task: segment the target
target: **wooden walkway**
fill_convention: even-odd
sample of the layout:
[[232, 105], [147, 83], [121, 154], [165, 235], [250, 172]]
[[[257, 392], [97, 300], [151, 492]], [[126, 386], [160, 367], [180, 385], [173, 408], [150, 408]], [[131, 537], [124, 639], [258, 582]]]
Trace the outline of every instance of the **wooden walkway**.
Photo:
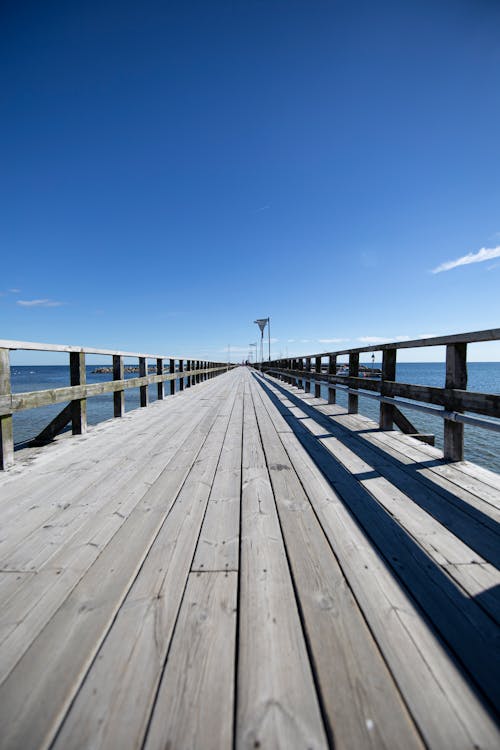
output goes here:
[[467, 463], [445, 464], [437, 450], [395, 432], [381, 433], [374, 423], [273, 379], [238, 368], [166, 400], [29, 455], [0, 477], [0, 743], [2, 750], [101, 748], [200, 749], [423, 748], [499, 748], [500, 736], [495, 718], [500, 703], [498, 657], [500, 606], [499, 543], [500, 477]]

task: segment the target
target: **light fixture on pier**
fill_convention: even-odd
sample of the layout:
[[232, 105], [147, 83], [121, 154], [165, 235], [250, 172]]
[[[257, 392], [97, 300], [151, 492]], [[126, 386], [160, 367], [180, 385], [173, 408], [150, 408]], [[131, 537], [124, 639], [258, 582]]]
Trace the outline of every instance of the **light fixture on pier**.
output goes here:
[[271, 358], [270, 355], [270, 317], [263, 319], [258, 319], [254, 321], [259, 327], [261, 334], [261, 365], [263, 361], [263, 341], [264, 331], [267, 323], [268, 329], [268, 334], [269, 356], [269, 362]]

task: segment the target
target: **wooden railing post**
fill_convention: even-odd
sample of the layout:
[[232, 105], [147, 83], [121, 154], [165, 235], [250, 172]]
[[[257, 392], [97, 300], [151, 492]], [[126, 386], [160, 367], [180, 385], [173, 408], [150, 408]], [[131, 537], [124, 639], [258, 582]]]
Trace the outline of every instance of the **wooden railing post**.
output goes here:
[[[445, 408], [450, 411], [458, 411], [455, 407], [453, 396], [449, 391], [453, 389], [466, 390], [467, 384], [467, 343], [448, 344], [446, 348]], [[444, 458], [453, 461], [462, 461], [464, 457], [464, 424], [445, 419], [444, 424]]]
[[[114, 411], [114, 417], [119, 418], [124, 416], [125, 412], [125, 393], [123, 389], [118, 391], [114, 391], [113, 395]], [[123, 357], [119, 355], [113, 355], [113, 380], [124, 380], [124, 370]]]
[[[164, 396], [164, 381], [157, 383], [157, 396], [158, 400], [163, 400]], [[157, 357], [156, 364], [157, 375], [163, 375], [163, 360]]]
[[188, 359], [186, 362], [186, 370], [189, 374], [187, 376], [186, 385], [187, 389], [191, 387], [191, 375], [190, 373], [192, 368], [191, 367], [191, 360]]
[[[328, 365], [328, 374], [335, 376], [336, 374], [336, 362], [337, 358], [336, 355], [330, 355]], [[328, 391], [328, 404], [336, 404], [336, 390], [333, 386], [329, 386]]]
[[[13, 422], [12, 414], [7, 414], [0, 417], [0, 468], [4, 470], [13, 465], [14, 461]], [[10, 350], [1, 348], [0, 351], [0, 396], [11, 398], [10, 359]]]
[[[140, 386], [140, 407], [148, 407], [148, 386], [146, 385], [144, 386]], [[147, 366], [145, 357], [139, 357], [139, 376], [144, 378], [147, 374]]]
[[[170, 358], [169, 363], [169, 370], [170, 374], [174, 375], [175, 373], [175, 360]], [[174, 378], [170, 380], [170, 395], [175, 395], [175, 378]]]
[[[306, 376], [310, 375], [311, 369], [311, 359], [310, 357], [306, 357], [306, 366], [305, 364]], [[309, 378], [305, 380], [305, 387], [304, 389], [306, 393], [310, 393], [311, 391], [311, 382]]]
[[[315, 372], [319, 374], [321, 374], [322, 357], [320, 356], [316, 356], [315, 361]], [[317, 381], [315, 383], [315, 398], [320, 398], [321, 396], [321, 383]]]
[[[357, 352], [349, 354], [349, 377], [359, 377], [359, 354], [360, 353]], [[349, 393], [348, 398], [348, 413], [358, 413], [358, 406], [359, 398], [357, 394], [353, 394]]]
[[[297, 387], [302, 390], [303, 390], [304, 386], [303, 376], [299, 376], [298, 380], [297, 381]], [[303, 372], [304, 368], [304, 360], [302, 357], [298, 359], [298, 365], [299, 365], [298, 369], [300, 369], [301, 373]]]
[[[392, 382], [396, 380], [396, 365], [397, 349], [385, 349], [382, 354], [381, 396], [386, 395], [386, 381]], [[394, 406], [391, 404], [387, 404], [380, 402], [379, 425], [381, 430], [392, 430], [394, 427], [393, 423], [394, 417]]]
[[[87, 433], [87, 403], [85, 398], [72, 400], [71, 405], [72, 434], [77, 435]], [[85, 385], [86, 381], [85, 353], [81, 352], [70, 352], [70, 386]]]
[[178, 372], [180, 373], [179, 382], [179, 390], [182, 391], [184, 390], [184, 378], [183, 374], [184, 370], [184, 363], [182, 359], [179, 359], [178, 362], [179, 363]]

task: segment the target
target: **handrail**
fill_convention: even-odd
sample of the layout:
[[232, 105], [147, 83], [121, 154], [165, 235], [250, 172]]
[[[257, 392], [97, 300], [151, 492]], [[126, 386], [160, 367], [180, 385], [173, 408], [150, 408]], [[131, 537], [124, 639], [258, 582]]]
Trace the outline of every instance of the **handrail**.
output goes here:
[[[500, 340], [500, 328], [487, 330], [408, 341], [387, 342], [366, 347], [281, 359], [263, 363], [262, 369], [302, 388], [309, 393], [311, 389], [311, 382], [315, 383], [315, 395], [319, 397], [321, 382], [328, 384], [329, 403], [335, 403], [335, 389], [347, 390], [348, 396], [348, 413], [357, 413], [359, 395], [378, 400], [380, 404], [379, 426], [383, 430], [392, 430], [395, 424], [405, 432], [429, 441], [429, 436], [421, 436], [398, 407], [430, 412], [430, 408], [421, 404], [432, 404], [441, 408], [434, 408], [431, 413], [444, 419], [444, 458], [454, 461], [463, 460], [464, 452], [464, 423], [499, 432], [500, 423], [463, 415], [464, 410], [495, 419], [500, 419], [500, 394], [493, 394], [467, 391], [467, 344], [480, 342]], [[445, 345], [446, 349], [446, 378], [444, 387], [435, 387], [396, 382], [396, 358], [398, 349]], [[359, 353], [382, 351], [382, 368], [379, 379], [360, 376]], [[337, 356], [349, 355], [349, 372], [345, 376], [337, 373]], [[328, 358], [328, 365], [323, 364], [324, 357]]]
[[115, 356], [120, 356], [128, 358], [137, 358], [142, 357], [148, 359], [186, 359], [186, 355], [176, 355], [154, 354], [116, 350], [103, 349], [60, 344], [49, 344], [37, 342], [31, 342], [11, 340], [0, 340], [0, 349], [17, 350], [43, 351], [52, 352], [98, 354], [96, 355]]
[[[87, 429], [86, 399], [106, 393], [113, 393], [114, 417], [122, 417], [125, 412], [124, 394], [127, 389], [140, 388], [140, 407], [148, 407], [148, 385], [157, 384], [157, 400], [164, 399], [164, 383], [170, 382], [170, 396], [176, 393], [175, 381], [179, 381], [179, 391], [233, 368], [232, 364], [168, 355], [158, 355], [84, 347], [5, 340], [0, 340], [0, 469], [10, 468], [14, 461], [13, 414], [19, 411], [52, 404], [69, 402], [33, 442], [37, 444], [49, 442], [71, 421], [73, 435], [85, 433]], [[18, 349], [69, 353], [70, 385], [66, 387], [17, 393], [12, 393], [10, 373], [10, 351]], [[86, 353], [112, 356], [112, 379], [90, 384], [86, 382]], [[124, 358], [138, 358], [139, 377], [125, 378]], [[156, 374], [148, 374], [147, 359], [156, 359]], [[164, 371], [164, 360], [169, 360], [168, 371]]]

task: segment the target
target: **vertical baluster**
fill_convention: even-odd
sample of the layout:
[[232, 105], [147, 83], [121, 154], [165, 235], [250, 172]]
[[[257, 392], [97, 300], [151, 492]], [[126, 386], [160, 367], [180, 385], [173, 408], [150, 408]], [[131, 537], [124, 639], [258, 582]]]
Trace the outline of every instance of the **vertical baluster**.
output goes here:
[[[12, 413], [0, 416], [0, 468], [4, 470], [13, 465], [14, 459], [13, 424]], [[10, 401], [11, 397], [10, 362], [10, 353], [8, 349], [0, 349], [0, 397], [7, 397]]]
[[[396, 378], [396, 367], [397, 349], [384, 349], [382, 355], [381, 395], [387, 395], [386, 381], [393, 382]], [[381, 430], [393, 430], [394, 406], [391, 404], [386, 404], [381, 402], [380, 406], [379, 425]]]
[[[317, 374], [321, 374], [321, 370], [322, 358], [321, 356], [316, 356], [315, 361], [315, 371]], [[321, 382], [316, 380], [315, 385], [315, 398], [320, 398], [321, 396]]]
[[178, 360], [179, 365], [178, 372], [180, 373], [179, 382], [179, 390], [182, 391], [184, 390], [184, 378], [183, 374], [184, 370], [184, 361], [181, 359]]
[[186, 363], [186, 369], [188, 373], [186, 381], [186, 384], [187, 388], [191, 387], [191, 360], [188, 359]]
[[[72, 426], [72, 434], [76, 435], [87, 433], [87, 405], [86, 398], [72, 400], [71, 404]], [[70, 352], [70, 384], [74, 386], [86, 384], [85, 353], [81, 352]]]
[[[157, 396], [158, 400], [163, 400], [164, 396], [164, 381], [157, 383]], [[156, 367], [157, 375], [163, 375], [163, 361], [161, 358], [157, 358], [156, 363]]]
[[[359, 353], [351, 353], [349, 356], [349, 377], [359, 377]], [[348, 413], [358, 413], [358, 404], [359, 398], [357, 394], [348, 394]]]
[[[171, 375], [175, 375], [175, 360], [170, 358], [169, 363], [169, 371]], [[175, 395], [175, 378], [170, 379], [170, 395]]]
[[[145, 385], [140, 387], [140, 407], [148, 407], [148, 387], [149, 386]], [[139, 357], [139, 376], [144, 378], [147, 374], [147, 366], [145, 357]]]
[[[467, 386], [467, 344], [462, 342], [457, 344], [448, 344], [446, 348], [446, 371], [445, 394], [445, 408], [449, 411], [457, 411], [451, 391], [453, 389], [465, 390]], [[464, 424], [444, 419], [444, 456], [447, 460], [460, 461], [464, 459]]]
[[[337, 366], [337, 359], [336, 355], [330, 355], [329, 357], [328, 370], [328, 374], [331, 375], [336, 376]], [[336, 404], [336, 389], [332, 386], [328, 388], [328, 404]]]
[[[125, 413], [125, 393], [123, 389], [113, 392], [114, 417], [119, 418], [123, 417]], [[124, 380], [124, 370], [123, 357], [119, 355], [113, 355], [113, 380]]]
[[306, 394], [311, 392], [311, 383], [310, 379], [311, 365], [311, 358], [307, 356], [306, 360], [306, 364], [305, 368], [306, 372], [305, 389]]

